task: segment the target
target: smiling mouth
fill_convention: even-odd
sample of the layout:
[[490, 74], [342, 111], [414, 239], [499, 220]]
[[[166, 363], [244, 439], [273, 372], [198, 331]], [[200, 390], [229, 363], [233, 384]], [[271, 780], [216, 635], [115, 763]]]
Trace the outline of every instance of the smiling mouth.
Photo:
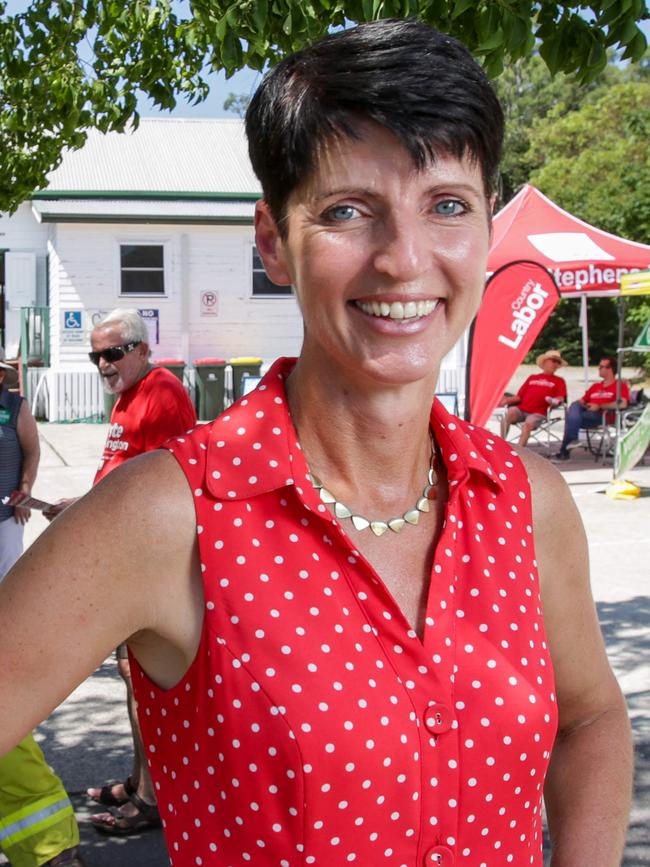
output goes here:
[[433, 312], [439, 303], [439, 299], [434, 300], [429, 300], [401, 302], [370, 302], [354, 301], [356, 307], [368, 315], [381, 318], [388, 318], [394, 320], [409, 320], [422, 318]]

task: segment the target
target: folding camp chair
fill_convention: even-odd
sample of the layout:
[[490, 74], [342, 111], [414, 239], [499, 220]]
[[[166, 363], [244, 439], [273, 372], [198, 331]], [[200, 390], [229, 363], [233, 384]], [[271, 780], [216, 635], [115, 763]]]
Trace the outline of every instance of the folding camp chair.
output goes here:
[[[566, 413], [566, 407], [563, 403], [556, 407], [549, 407], [546, 417], [537, 428], [532, 431], [527, 444], [535, 443], [549, 452], [561, 443]], [[513, 422], [506, 438], [508, 442], [518, 442], [523, 422]]]
[[631, 392], [630, 402], [624, 410], [606, 410], [602, 412], [601, 422], [597, 427], [586, 429], [586, 440], [588, 449], [596, 461], [613, 458], [616, 445], [617, 431], [616, 414], [620, 416], [620, 430], [622, 434], [631, 429], [640, 417], [647, 402], [642, 388]]

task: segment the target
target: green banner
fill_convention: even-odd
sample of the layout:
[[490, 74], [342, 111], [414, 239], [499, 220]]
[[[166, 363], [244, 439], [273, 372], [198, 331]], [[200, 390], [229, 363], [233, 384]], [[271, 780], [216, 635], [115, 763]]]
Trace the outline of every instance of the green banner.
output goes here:
[[639, 351], [650, 351], [650, 318], [645, 324], [641, 332], [632, 347], [632, 349]]
[[650, 404], [647, 404], [639, 419], [632, 428], [623, 435], [619, 437], [616, 445], [614, 477], [619, 478], [625, 473], [636, 465], [643, 456], [650, 443]]

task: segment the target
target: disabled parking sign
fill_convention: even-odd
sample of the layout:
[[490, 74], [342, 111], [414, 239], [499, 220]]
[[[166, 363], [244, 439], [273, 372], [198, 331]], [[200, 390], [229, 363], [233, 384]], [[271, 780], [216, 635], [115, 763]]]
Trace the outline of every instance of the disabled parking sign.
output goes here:
[[62, 342], [68, 344], [75, 343], [82, 343], [84, 340], [82, 310], [62, 310]]

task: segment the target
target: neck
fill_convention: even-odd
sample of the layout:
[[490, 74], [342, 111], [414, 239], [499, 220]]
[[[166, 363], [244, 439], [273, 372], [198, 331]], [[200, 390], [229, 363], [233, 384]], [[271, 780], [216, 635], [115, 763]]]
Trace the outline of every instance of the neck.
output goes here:
[[381, 386], [361, 384], [343, 375], [326, 377], [311, 375], [308, 365], [301, 358], [287, 380], [287, 396], [294, 424], [309, 468], [339, 500], [345, 500], [361, 512], [381, 514], [412, 508], [413, 498], [419, 496], [426, 480], [431, 454], [429, 418], [437, 373], [423, 380], [402, 385]]

